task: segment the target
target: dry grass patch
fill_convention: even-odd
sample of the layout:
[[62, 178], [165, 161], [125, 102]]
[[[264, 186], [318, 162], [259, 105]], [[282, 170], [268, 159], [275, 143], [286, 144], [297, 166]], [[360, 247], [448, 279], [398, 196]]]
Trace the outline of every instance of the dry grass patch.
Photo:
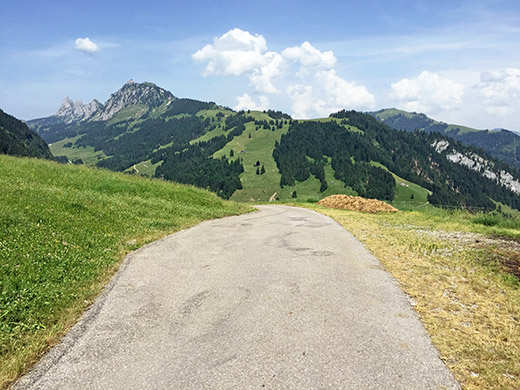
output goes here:
[[[453, 218], [437, 219], [427, 214], [415, 212], [376, 215], [342, 210], [332, 210], [317, 206], [307, 206], [336, 220], [351, 232], [380, 260], [382, 264], [400, 283], [403, 290], [416, 301], [415, 307], [440, 353], [441, 357], [465, 389], [507, 389], [520, 388], [520, 284], [515, 276], [504, 272], [503, 257], [519, 254], [517, 241], [496, 239], [485, 233], [472, 231], [482, 229]], [[509, 243], [505, 249], [505, 242]]]

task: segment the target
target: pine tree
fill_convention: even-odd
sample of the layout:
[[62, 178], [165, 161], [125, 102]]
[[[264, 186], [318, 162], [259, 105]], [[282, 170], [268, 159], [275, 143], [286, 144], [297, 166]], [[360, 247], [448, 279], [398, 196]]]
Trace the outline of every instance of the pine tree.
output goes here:
[[320, 192], [324, 192], [328, 187], [327, 183], [325, 182], [327, 181], [322, 181], [321, 184], [320, 188]]
[[291, 196], [293, 197], [291, 198], [297, 198], [297, 194], [296, 191], [293, 191]]
[[234, 152], [232, 148], [230, 151], [230, 157], [234, 157]]
[[264, 174], [265, 172], [265, 168], [263, 164], [261, 167], [261, 169], [260, 174]]
[[256, 170], [256, 175], [259, 175], [260, 173], [259, 167], [257, 167]]

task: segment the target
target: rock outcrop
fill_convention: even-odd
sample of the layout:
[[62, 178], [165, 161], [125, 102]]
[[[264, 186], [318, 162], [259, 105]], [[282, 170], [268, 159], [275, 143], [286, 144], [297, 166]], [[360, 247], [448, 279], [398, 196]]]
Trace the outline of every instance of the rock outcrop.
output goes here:
[[445, 154], [446, 159], [456, 164], [462, 165], [470, 169], [478, 172], [483, 176], [499, 184], [504, 186], [516, 194], [520, 194], [520, 180], [516, 178], [509, 172], [502, 169], [497, 169], [492, 161], [489, 161], [477, 154], [472, 152], [468, 152], [464, 154], [453, 148], [448, 140], [436, 140], [431, 146], [435, 148], [436, 152], [441, 154]]
[[144, 113], [139, 112], [140, 117], [149, 110], [159, 106], [164, 103], [173, 101], [177, 99], [174, 95], [152, 83], [137, 83], [130, 79], [120, 90], [110, 96], [104, 107], [93, 116], [91, 120], [96, 120], [107, 121], [114, 117], [118, 112], [127, 107], [134, 105], [143, 105]]

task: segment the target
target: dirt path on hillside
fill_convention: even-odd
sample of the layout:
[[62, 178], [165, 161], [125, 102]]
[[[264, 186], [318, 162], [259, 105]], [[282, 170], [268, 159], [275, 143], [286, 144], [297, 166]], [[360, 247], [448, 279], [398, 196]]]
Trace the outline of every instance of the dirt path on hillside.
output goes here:
[[329, 218], [309, 210], [282, 206], [260, 206], [260, 212], [206, 222], [151, 244], [129, 255], [112, 282], [59, 346], [53, 349], [34, 370], [17, 384], [16, 389], [240, 389], [257, 388], [286, 389], [457, 389], [458, 385], [440, 360], [417, 316], [395, 282], [353, 236]]

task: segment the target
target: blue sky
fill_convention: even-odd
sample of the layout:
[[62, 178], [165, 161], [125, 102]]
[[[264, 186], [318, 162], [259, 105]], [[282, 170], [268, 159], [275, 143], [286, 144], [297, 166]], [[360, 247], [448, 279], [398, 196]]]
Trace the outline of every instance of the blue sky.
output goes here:
[[281, 2], [207, 1], [63, 1], [3, 0], [0, 16], [0, 108], [24, 120], [55, 114], [65, 95], [87, 103], [95, 98], [103, 103], [128, 80], [153, 82], [178, 96], [210, 101], [236, 108], [271, 108], [287, 112], [298, 118], [326, 116], [337, 109], [375, 110], [390, 107], [423, 112], [439, 120], [481, 128], [505, 127], [520, 131], [520, 2], [516, 1], [331, 1], [285, 1]]

